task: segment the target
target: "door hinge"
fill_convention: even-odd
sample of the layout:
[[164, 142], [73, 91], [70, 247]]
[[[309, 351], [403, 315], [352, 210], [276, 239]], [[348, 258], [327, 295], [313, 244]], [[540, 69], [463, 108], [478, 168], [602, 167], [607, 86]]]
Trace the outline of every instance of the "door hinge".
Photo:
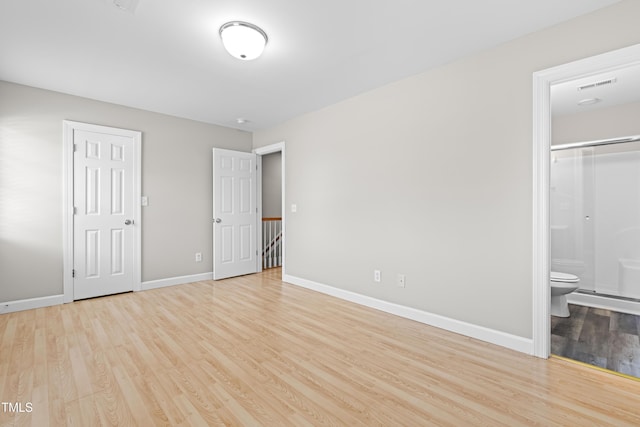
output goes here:
[[77, 215], [77, 207], [74, 206], [73, 209], [73, 215]]
[[78, 145], [79, 144], [75, 143], [73, 145], [73, 152], [76, 152], [78, 149]]
[[75, 278], [75, 269], [73, 269], [72, 272], [72, 278]]

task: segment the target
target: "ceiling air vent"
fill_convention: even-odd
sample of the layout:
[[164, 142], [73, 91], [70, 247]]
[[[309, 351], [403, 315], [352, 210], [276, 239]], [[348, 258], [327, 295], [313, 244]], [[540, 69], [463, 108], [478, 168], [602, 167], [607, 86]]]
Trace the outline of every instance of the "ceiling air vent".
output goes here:
[[595, 82], [580, 86], [576, 89], [579, 91], [594, 88], [611, 84], [616, 83], [617, 79], [618, 78], [610, 78], [612, 79], [608, 79]]

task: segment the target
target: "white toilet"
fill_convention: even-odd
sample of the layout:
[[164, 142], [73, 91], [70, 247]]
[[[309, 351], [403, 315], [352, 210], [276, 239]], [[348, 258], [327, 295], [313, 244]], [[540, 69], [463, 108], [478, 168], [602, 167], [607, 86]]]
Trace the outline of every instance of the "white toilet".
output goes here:
[[579, 278], [572, 274], [557, 272], [550, 272], [551, 298], [550, 314], [553, 316], [562, 317], [569, 317], [570, 315], [566, 295], [578, 289]]

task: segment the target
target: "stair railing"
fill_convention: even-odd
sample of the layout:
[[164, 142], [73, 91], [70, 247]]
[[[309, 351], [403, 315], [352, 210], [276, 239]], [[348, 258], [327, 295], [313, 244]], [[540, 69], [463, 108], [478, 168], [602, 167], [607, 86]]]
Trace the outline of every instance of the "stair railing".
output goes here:
[[263, 268], [266, 269], [282, 266], [282, 218], [271, 217], [269, 218], [262, 218], [262, 244]]

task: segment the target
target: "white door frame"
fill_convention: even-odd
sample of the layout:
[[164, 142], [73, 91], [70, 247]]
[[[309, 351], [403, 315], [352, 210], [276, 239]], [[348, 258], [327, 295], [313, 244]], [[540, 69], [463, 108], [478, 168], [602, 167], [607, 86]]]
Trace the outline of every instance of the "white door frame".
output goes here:
[[[257, 156], [258, 173], [257, 174], [257, 204], [258, 210], [257, 227], [257, 241], [260, 246], [258, 250], [260, 252], [262, 249], [261, 245], [262, 239], [262, 156], [273, 153], [281, 152], [281, 188], [282, 204], [281, 208], [282, 216], [282, 276], [284, 277], [286, 273], [286, 252], [285, 248], [286, 242], [286, 213], [285, 173], [285, 141], [280, 142], [252, 150]], [[261, 272], [263, 269], [262, 255], [257, 257], [257, 271]]]
[[74, 185], [74, 130], [107, 133], [132, 138], [134, 142], [133, 152], [134, 158], [134, 171], [133, 175], [134, 195], [134, 238], [134, 254], [133, 291], [141, 290], [141, 198], [141, 132], [71, 121], [63, 119], [63, 263], [63, 299], [65, 303], [72, 302], [74, 298], [74, 284], [73, 275], [74, 261], [73, 257], [74, 227], [74, 208], [73, 203]]
[[550, 354], [550, 289], [549, 282], [550, 262], [549, 235], [550, 225], [549, 214], [550, 184], [549, 180], [550, 168], [551, 122], [550, 87], [554, 84], [560, 83], [626, 67], [640, 64], [640, 44], [639, 44], [533, 73], [533, 285], [533, 350], [535, 357], [548, 358]]

